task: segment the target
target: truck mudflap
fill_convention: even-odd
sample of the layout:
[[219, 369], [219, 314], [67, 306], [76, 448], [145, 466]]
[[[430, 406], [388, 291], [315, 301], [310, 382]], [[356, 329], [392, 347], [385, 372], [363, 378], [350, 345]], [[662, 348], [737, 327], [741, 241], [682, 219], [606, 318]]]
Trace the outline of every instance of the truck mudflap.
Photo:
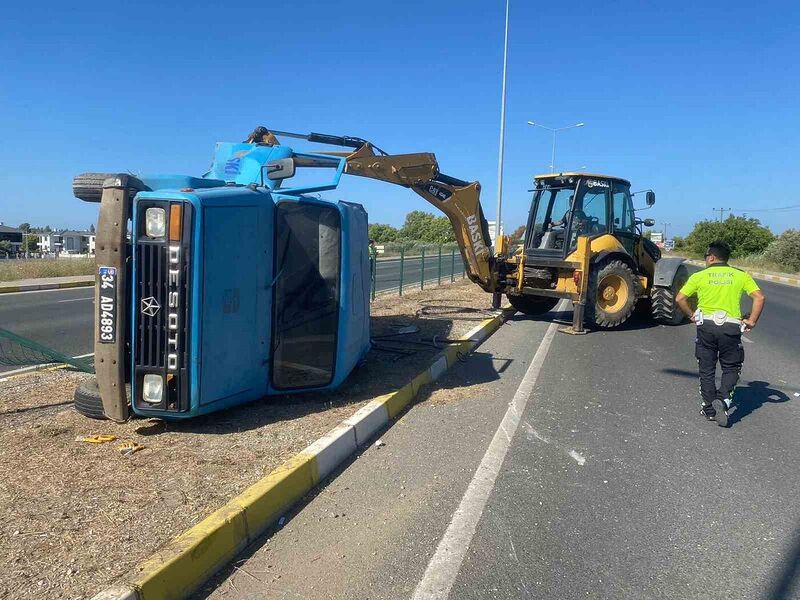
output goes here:
[[97, 230], [96, 245], [95, 325], [94, 330], [95, 365], [96, 377], [105, 415], [115, 422], [125, 422], [129, 416], [129, 408], [126, 390], [126, 345], [128, 321], [127, 290], [127, 273], [126, 264], [128, 259], [127, 230], [131, 199], [143, 185], [137, 178], [125, 174], [109, 176], [103, 183]]
[[684, 263], [684, 259], [676, 257], [666, 257], [656, 261], [653, 285], [655, 287], [663, 287], [668, 288], [672, 286], [676, 274], [678, 270]]

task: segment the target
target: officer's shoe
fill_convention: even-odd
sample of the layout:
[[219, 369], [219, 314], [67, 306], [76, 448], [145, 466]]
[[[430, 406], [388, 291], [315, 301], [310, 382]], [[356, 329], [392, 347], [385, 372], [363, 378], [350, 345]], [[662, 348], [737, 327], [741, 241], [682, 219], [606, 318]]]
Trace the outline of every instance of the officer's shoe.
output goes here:
[[700, 415], [704, 417], [707, 421], [715, 421], [715, 409], [710, 405], [701, 404]]
[[721, 399], [715, 399], [712, 404], [713, 410], [716, 412], [715, 419], [718, 425], [722, 427], [728, 427], [728, 407], [726, 403]]

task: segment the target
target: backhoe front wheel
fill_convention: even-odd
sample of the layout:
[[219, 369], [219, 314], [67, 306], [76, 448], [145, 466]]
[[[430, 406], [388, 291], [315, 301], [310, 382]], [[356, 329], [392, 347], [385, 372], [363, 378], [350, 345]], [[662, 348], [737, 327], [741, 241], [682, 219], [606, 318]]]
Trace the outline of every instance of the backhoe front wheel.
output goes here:
[[609, 328], [618, 326], [624, 323], [632, 314], [637, 298], [638, 279], [628, 265], [618, 260], [614, 260], [591, 270], [585, 316], [587, 323], [593, 326], [601, 328]]
[[558, 303], [560, 298], [556, 297], [527, 295], [512, 295], [510, 294], [506, 296], [513, 308], [522, 313], [534, 316], [546, 313], [553, 309]]

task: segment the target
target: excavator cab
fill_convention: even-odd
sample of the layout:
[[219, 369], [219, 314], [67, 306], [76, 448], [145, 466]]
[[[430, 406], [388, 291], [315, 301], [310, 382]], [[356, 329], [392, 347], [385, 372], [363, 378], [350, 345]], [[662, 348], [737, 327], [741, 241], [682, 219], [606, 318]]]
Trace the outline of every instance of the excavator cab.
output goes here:
[[[662, 259], [660, 250], [642, 235], [641, 225], [653, 226], [654, 221], [637, 219], [628, 181], [617, 177], [584, 173], [563, 173], [536, 176], [524, 247], [516, 262], [517, 270], [509, 276], [517, 285], [506, 289], [510, 304], [526, 314], [542, 314], [554, 308], [560, 298], [571, 298], [576, 308], [572, 332], [582, 332], [584, 320], [594, 327], [615, 327], [625, 322], [638, 304], [651, 311], [660, 322], [679, 323], [683, 316], [674, 304], [674, 296], [687, 275], [680, 259]], [[646, 191], [646, 204], [651, 207], [655, 202], [655, 193]]]

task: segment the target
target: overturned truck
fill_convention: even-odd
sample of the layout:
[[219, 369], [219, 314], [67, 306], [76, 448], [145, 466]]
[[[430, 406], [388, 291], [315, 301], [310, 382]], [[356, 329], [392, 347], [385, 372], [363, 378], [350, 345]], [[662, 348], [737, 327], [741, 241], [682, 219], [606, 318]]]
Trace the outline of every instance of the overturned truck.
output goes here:
[[[211, 170], [201, 178], [168, 175], [84, 174], [74, 179], [74, 192], [80, 199], [100, 202], [96, 252], [97, 264], [95, 347], [96, 379], [76, 390], [76, 408], [88, 416], [124, 421], [132, 411], [139, 415], [176, 419], [196, 416], [273, 394], [337, 387], [369, 350], [369, 273], [366, 211], [358, 204], [323, 201], [309, 194], [336, 187], [344, 166], [341, 157], [294, 153], [282, 146], [251, 142], [242, 144], [218, 143]], [[333, 177], [325, 184], [277, 190], [281, 180], [299, 163], [333, 168]]]

